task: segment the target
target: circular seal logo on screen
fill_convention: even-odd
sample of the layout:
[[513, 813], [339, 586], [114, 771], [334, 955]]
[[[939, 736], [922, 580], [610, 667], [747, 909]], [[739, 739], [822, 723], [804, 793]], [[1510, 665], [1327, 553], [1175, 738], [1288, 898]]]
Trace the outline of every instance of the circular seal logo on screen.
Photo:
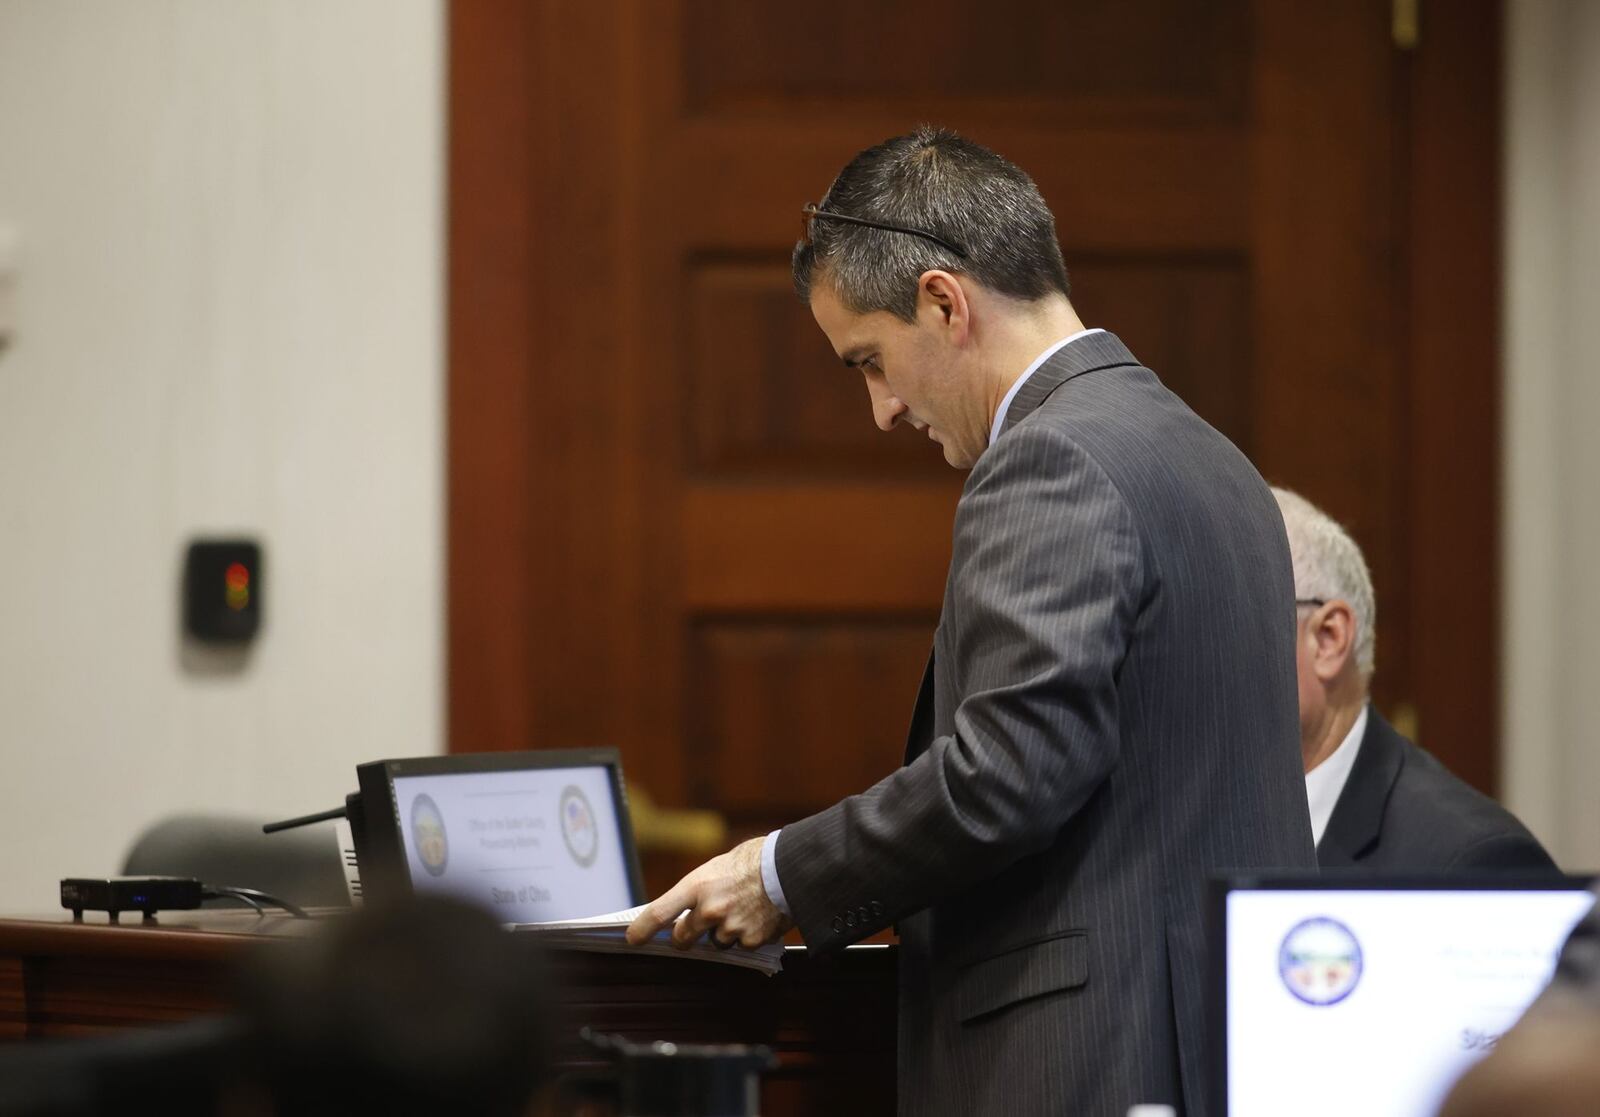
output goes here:
[[433, 800], [427, 794], [419, 794], [413, 801], [411, 812], [411, 824], [414, 846], [425, 870], [432, 876], [441, 876], [447, 867], [449, 849], [447, 836], [442, 816]]
[[595, 862], [599, 851], [599, 833], [595, 815], [590, 803], [581, 789], [574, 785], [569, 785], [562, 792], [559, 808], [561, 831], [568, 851], [579, 866], [587, 868]]
[[1289, 992], [1304, 1003], [1321, 1007], [1336, 1004], [1348, 997], [1359, 982], [1363, 969], [1362, 951], [1354, 934], [1343, 923], [1328, 917], [1313, 917], [1300, 922], [1290, 929], [1280, 946], [1279, 959], [1280, 976]]

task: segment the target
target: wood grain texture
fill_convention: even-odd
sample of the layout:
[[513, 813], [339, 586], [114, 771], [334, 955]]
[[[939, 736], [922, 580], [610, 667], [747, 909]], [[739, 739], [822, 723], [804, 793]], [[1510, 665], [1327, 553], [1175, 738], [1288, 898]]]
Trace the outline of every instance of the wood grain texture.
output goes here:
[[1493, 795], [1498, 785], [1500, 666], [1501, 399], [1501, 128], [1503, 5], [1497, 0], [1472, 0], [1429, 9], [1422, 41], [1409, 62], [1410, 127], [1406, 135], [1409, 174], [1404, 199], [1409, 237], [1402, 303], [1409, 328], [1402, 351], [1411, 374], [1412, 394], [1406, 511], [1415, 538], [1409, 557], [1409, 627], [1414, 633], [1410, 673], [1419, 722], [1419, 742], [1470, 783]]
[[450, 3], [449, 8], [449, 119], [447, 415], [447, 738], [454, 747], [524, 748], [532, 712], [526, 679], [531, 669], [532, 633], [522, 621], [531, 603], [527, 561], [534, 541], [531, 471], [532, 386], [527, 377], [507, 372], [527, 368], [534, 356], [529, 314], [536, 283], [532, 238], [534, 169], [528, 74], [532, 8], [517, 2]]
[[700, 799], [718, 802], [733, 819], [799, 818], [832, 805], [841, 786], [868, 787], [902, 760], [910, 704], [915, 699], [937, 620], [932, 613], [902, 618], [797, 620], [781, 616], [704, 620], [693, 628], [686, 656], [695, 688], [692, 706], [705, 719], [694, 727], [693, 790]]
[[28, 1012], [23, 961], [16, 957], [0, 957], [0, 1042], [26, 1039]]
[[1246, 110], [1247, 82], [1238, 44], [1248, 35], [1249, 5], [1243, 0], [1222, 0], [1204, 5], [1174, 5], [1163, 0], [1078, 0], [1074, 3], [1040, 4], [1031, 0], [992, 0], [978, 18], [961, 0], [923, 0], [912, 13], [905, 4], [863, 5], [846, 0], [814, 0], [799, 20], [789, 12], [732, 0], [698, 0], [685, 8], [682, 60], [687, 106], [693, 114], [762, 113], [784, 117], [798, 105], [836, 111], [869, 103], [913, 113], [939, 107], [978, 105], [993, 115], [1025, 113], [1054, 116], [1059, 123], [1124, 122], [1131, 118], [1183, 122], [1237, 118]]

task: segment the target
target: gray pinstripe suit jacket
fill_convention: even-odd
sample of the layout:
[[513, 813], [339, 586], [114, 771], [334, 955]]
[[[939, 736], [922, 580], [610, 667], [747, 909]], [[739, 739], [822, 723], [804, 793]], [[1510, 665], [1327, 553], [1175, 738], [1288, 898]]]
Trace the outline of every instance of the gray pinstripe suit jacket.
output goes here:
[[1004, 433], [971, 470], [955, 518], [953, 556], [933, 656], [914, 715], [906, 765], [869, 790], [784, 829], [775, 856], [784, 893], [808, 945], [823, 954], [898, 921], [900, 930], [899, 1103], [903, 1115], [1122, 1115], [1133, 1102], [1165, 1102], [1202, 1114], [1213, 1086], [1204, 1008], [1202, 885], [1215, 869], [1316, 869], [1299, 755], [1291, 571], [1283, 521], [1264, 483], [1245, 457], [1172, 394], [1109, 333], [1075, 340], [1042, 365], [1013, 398]]

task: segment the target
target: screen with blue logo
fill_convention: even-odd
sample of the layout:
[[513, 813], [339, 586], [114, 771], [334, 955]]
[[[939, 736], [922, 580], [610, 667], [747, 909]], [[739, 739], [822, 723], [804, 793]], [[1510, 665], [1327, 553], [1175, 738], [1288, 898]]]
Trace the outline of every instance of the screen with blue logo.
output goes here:
[[1587, 889], [1435, 888], [1235, 888], [1223, 898], [1227, 1111], [1233, 1117], [1360, 1115], [1364, 1117], [1431, 1117], [1458, 1076], [1489, 1051], [1549, 981], [1561, 944], [1595, 899]]
[[622, 910], [635, 904], [629, 874], [631, 847], [615, 808], [610, 771], [602, 766], [395, 776], [392, 787], [409, 876], [415, 892], [448, 894], [486, 907], [503, 922], [532, 922], [580, 918]]

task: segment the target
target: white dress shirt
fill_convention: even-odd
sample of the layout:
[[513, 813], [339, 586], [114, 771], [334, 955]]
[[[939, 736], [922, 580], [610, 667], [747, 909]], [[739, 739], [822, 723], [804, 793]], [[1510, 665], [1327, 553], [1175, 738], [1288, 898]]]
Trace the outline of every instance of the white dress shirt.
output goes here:
[[1368, 708], [1365, 704], [1347, 735], [1335, 751], [1304, 776], [1314, 842], [1320, 843], [1355, 761], [1368, 721]]
[[1078, 332], [1061, 339], [1044, 350], [1024, 371], [1012, 385], [1001, 401], [992, 424], [988, 445], [993, 445], [1000, 435], [1011, 403], [1018, 391], [1040, 366], [1062, 348], [1072, 342], [1092, 334], [1105, 332], [1100, 328], [1090, 328]]
[[[1062, 348], [1074, 341], [1092, 334], [1105, 332], [1100, 328], [1090, 328], [1075, 333], [1059, 340], [1048, 347], [1029, 365], [1012, 385], [1001, 400], [992, 424], [989, 440], [991, 447], [999, 437], [1011, 403], [1020, 388], [1040, 366]], [[770, 900], [786, 916], [793, 917], [783, 892], [776, 866], [776, 846], [781, 830], [775, 830], [768, 835], [762, 847], [761, 870], [763, 885]]]

